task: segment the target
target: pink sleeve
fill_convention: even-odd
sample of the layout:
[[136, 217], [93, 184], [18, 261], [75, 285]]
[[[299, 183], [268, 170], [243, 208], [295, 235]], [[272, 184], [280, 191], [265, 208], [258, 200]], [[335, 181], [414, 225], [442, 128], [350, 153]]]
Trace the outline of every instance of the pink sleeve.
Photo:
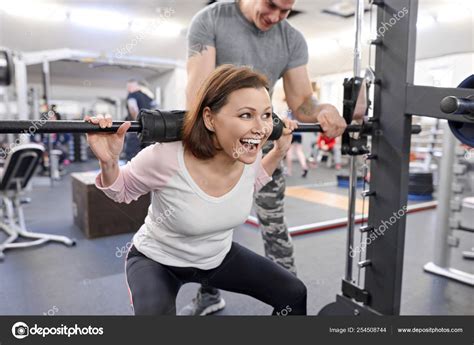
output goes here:
[[257, 159], [254, 164], [255, 170], [255, 183], [254, 185], [256, 193], [258, 191], [271, 181], [272, 181], [272, 177], [268, 175], [264, 168], [262, 164], [262, 154], [261, 150], [258, 154]]
[[155, 144], [147, 147], [123, 167], [121, 167], [119, 175], [112, 185], [104, 188], [101, 181], [101, 173], [96, 178], [96, 187], [104, 192], [108, 197], [117, 202], [129, 204], [132, 200], [136, 200], [141, 196], [153, 191], [163, 188], [178, 169], [177, 156], [177, 145], [172, 145], [176, 143], [168, 144]]

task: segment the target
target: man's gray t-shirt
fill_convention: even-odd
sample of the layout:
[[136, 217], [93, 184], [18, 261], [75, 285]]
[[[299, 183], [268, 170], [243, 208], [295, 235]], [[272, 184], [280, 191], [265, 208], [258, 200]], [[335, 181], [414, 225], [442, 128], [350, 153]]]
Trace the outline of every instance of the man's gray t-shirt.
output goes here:
[[218, 2], [204, 8], [193, 17], [188, 33], [188, 54], [201, 50], [203, 46], [212, 46], [216, 48], [216, 65], [229, 64], [249, 66], [267, 76], [272, 91], [276, 82], [288, 70], [308, 63], [308, 50], [306, 42], [301, 32], [296, 29], [286, 20], [281, 21], [265, 32], [261, 31], [244, 17], [237, 3], [226, 3]]

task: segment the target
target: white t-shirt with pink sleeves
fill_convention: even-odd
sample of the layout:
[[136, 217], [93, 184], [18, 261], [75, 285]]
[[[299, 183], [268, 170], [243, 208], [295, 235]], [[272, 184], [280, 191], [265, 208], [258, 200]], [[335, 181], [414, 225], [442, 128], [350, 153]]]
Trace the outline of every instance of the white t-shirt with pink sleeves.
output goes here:
[[133, 238], [133, 243], [138, 250], [146, 256], [162, 264], [180, 267], [194, 267], [207, 270], [219, 266], [230, 249], [232, 241], [233, 228], [244, 223], [250, 213], [253, 201], [253, 193], [272, 180], [261, 164], [262, 155], [260, 151], [256, 160], [252, 165], [245, 165], [242, 176], [232, 190], [220, 197], [210, 196], [201, 190], [189, 173], [184, 164], [184, 149], [181, 141], [167, 143], [160, 143], [149, 146], [143, 150], [125, 166], [120, 168], [120, 174], [111, 186], [103, 188], [100, 173], [96, 178], [96, 186], [114, 201], [128, 203], [151, 191], [152, 200], [144, 223]]

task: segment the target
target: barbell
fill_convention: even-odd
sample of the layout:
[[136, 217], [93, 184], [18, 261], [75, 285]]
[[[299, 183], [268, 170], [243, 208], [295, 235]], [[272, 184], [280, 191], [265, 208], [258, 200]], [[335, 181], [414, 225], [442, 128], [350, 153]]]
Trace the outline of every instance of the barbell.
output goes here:
[[[165, 111], [163, 110], [150, 110], [142, 109], [139, 114], [137, 121], [131, 121], [131, 126], [127, 131], [137, 133], [142, 143], [167, 142], [182, 140], [182, 129], [186, 111], [178, 110]], [[111, 127], [103, 128], [89, 122], [77, 120], [20, 120], [12, 121], [8, 120], [6, 121], [0, 121], [0, 133], [18, 133], [23, 134], [50, 133], [96, 133], [100, 132], [109, 133], [114, 133], [125, 121], [113, 121]], [[273, 127], [269, 140], [277, 140], [281, 135], [283, 130], [284, 124], [275, 113], [273, 115]], [[373, 124], [371, 122], [361, 125], [347, 125], [346, 132], [359, 132], [363, 134], [371, 134], [374, 128]], [[317, 124], [299, 124], [295, 132], [323, 132], [321, 125]], [[415, 125], [411, 127], [413, 135], [421, 132], [421, 126]]]

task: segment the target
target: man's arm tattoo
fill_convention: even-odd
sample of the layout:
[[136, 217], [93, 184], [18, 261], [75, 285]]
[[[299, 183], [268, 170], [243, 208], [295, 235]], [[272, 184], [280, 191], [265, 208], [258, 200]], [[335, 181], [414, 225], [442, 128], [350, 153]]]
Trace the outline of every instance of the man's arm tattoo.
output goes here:
[[304, 102], [298, 107], [297, 111], [301, 114], [305, 115], [306, 116], [311, 116], [313, 115], [318, 104], [318, 101], [314, 95], [310, 96], [311, 97], [306, 98]]
[[192, 57], [196, 55], [204, 53], [202, 52], [204, 51], [208, 51], [207, 46], [200, 43], [196, 43], [191, 46], [188, 51], [188, 58]]

